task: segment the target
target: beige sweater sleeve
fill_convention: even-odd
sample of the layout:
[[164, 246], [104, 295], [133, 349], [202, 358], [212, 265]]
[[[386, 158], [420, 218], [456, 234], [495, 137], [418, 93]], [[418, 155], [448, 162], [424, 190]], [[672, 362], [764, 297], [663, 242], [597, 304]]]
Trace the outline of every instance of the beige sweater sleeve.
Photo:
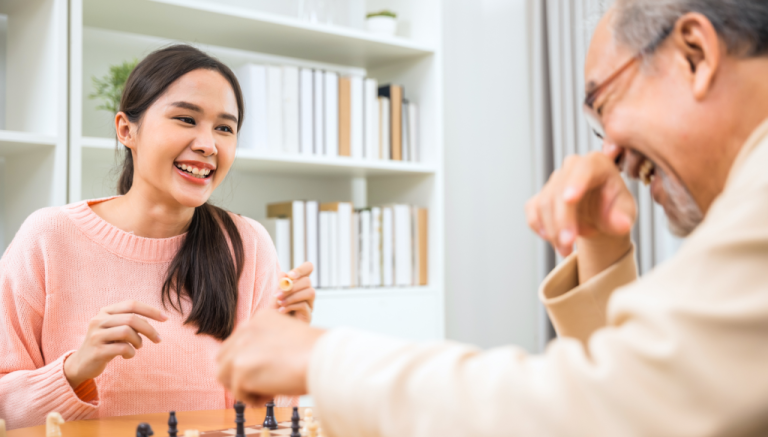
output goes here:
[[576, 252], [567, 258], [549, 274], [540, 287], [539, 296], [546, 308], [552, 323], [559, 337], [569, 337], [577, 339], [585, 344], [594, 331], [605, 326], [607, 321], [606, 310], [609, 299], [615, 290], [636, 280], [637, 272], [634, 256], [634, 248], [610, 267], [583, 284], [578, 284], [578, 258]]

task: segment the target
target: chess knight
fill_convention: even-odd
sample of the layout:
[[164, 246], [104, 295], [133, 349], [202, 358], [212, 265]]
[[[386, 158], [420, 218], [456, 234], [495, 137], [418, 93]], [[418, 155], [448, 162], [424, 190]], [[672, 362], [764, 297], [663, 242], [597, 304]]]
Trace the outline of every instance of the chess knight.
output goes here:
[[[225, 342], [219, 357], [220, 381], [239, 396], [268, 397], [278, 394], [311, 394], [328, 434], [338, 437], [369, 436], [557, 436], [768, 435], [768, 191], [768, 1], [758, 0], [617, 0], [596, 28], [586, 57], [584, 114], [603, 144], [603, 151], [568, 158], [526, 206], [527, 220], [534, 233], [547, 240], [565, 259], [542, 283], [539, 294], [559, 335], [540, 356], [513, 346], [484, 351], [472, 346], [446, 342], [414, 343], [347, 329], [322, 331], [273, 313], [260, 313]], [[639, 279], [630, 232], [636, 221], [636, 202], [622, 179], [622, 174], [648, 183], [653, 200], [663, 207], [673, 232], [688, 237], [674, 258]], [[513, 287], [516, 281], [510, 277], [499, 285]]]

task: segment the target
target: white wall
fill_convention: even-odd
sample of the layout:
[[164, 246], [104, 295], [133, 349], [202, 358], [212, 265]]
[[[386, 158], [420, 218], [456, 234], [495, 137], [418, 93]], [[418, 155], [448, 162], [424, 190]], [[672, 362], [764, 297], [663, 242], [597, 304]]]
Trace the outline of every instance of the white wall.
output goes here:
[[447, 334], [449, 338], [486, 347], [515, 343], [532, 351], [536, 349], [536, 272], [535, 241], [526, 224], [523, 209], [524, 203], [533, 193], [533, 160], [531, 146], [528, 35], [528, 14], [525, 0], [448, 0], [444, 4], [446, 231]]

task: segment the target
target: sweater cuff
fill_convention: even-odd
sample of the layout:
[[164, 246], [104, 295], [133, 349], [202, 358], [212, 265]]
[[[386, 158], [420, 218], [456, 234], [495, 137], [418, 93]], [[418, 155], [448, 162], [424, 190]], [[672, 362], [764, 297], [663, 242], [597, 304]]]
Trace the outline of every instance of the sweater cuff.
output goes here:
[[56, 411], [60, 413], [66, 422], [87, 419], [96, 411], [99, 405], [98, 397], [91, 403], [85, 402], [79, 398], [75, 391], [68, 382], [64, 373], [64, 361], [76, 351], [69, 351], [54, 361], [43, 367], [38, 369], [30, 379], [30, 386], [35, 387], [39, 394], [40, 408], [44, 411]]
[[583, 284], [578, 283], [578, 256], [574, 252], [552, 271], [543, 282], [539, 290], [540, 298], [546, 308], [558, 336], [579, 339], [585, 346], [592, 333], [606, 325], [606, 308], [611, 295], [615, 290], [636, 280], [637, 274], [633, 248], [615, 263]]

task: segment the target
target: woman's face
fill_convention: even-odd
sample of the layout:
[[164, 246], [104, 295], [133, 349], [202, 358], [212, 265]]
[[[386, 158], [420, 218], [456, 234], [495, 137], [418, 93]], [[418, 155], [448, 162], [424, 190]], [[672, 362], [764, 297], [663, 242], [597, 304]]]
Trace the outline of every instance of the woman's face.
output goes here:
[[237, 142], [237, 122], [238, 106], [232, 86], [218, 71], [200, 69], [187, 73], [175, 81], [147, 110], [138, 125], [130, 124], [130, 136], [124, 144], [132, 149], [134, 161], [134, 174], [132, 190], [137, 188], [163, 202], [174, 201], [186, 207], [197, 207], [206, 202], [216, 188], [225, 178], [234, 160]]

